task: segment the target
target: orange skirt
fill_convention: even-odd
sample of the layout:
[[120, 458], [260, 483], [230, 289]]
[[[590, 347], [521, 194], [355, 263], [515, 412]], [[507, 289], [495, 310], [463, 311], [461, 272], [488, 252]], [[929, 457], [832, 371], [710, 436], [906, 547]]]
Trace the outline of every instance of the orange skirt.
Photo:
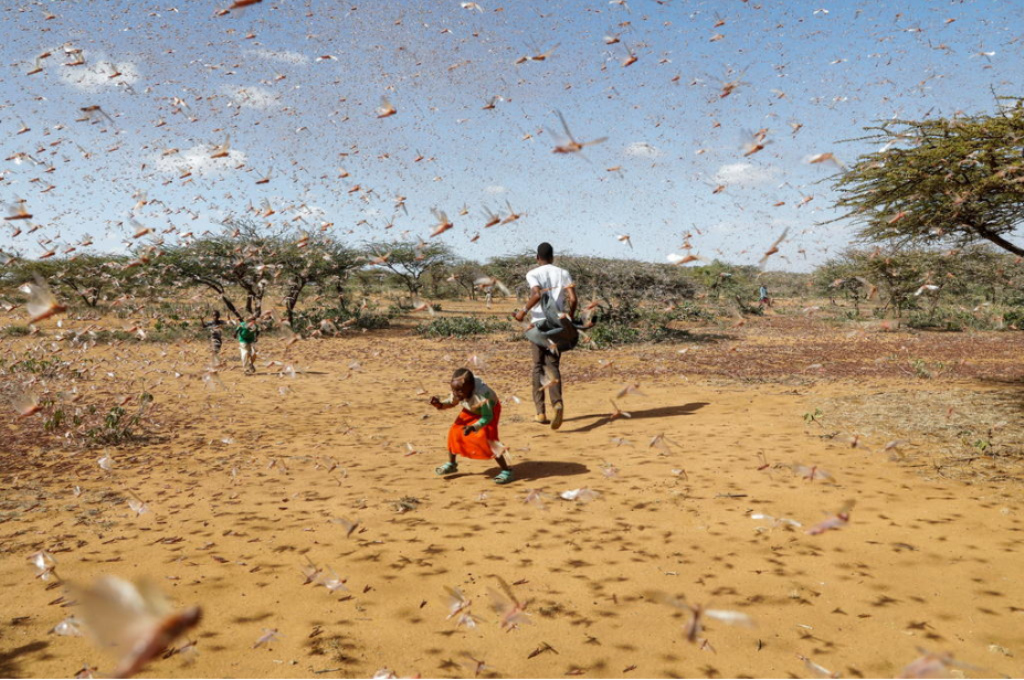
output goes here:
[[463, 434], [463, 428], [476, 423], [481, 416], [463, 409], [450, 429], [448, 435], [448, 449], [450, 453], [472, 459], [492, 459], [496, 456], [489, 442], [499, 441], [498, 425], [501, 413], [501, 405], [499, 401], [493, 408], [493, 419], [479, 431], [472, 433], [468, 436]]

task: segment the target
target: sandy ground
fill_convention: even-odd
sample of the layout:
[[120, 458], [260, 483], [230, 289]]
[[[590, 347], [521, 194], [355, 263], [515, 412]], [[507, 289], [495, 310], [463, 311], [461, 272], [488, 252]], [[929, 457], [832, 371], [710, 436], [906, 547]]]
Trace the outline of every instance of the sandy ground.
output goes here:
[[[156, 661], [141, 677], [354, 677], [387, 668], [402, 676], [641, 677], [811, 677], [799, 654], [844, 677], [893, 677], [923, 649], [946, 652], [991, 674], [1024, 675], [1024, 499], [1019, 482], [967, 483], [922, 474], [922, 464], [896, 463], [882, 449], [890, 433], [873, 430], [852, 447], [847, 433], [834, 434], [803, 419], [823, 401], [923, 389], [914, 379], [742, 381], [688, 374], [692, 356], [671, 348], [635, 348], [566, 355], [568, 418], [558, 433], [532, 422], [527, 347], [497, 338], [451, 342], [369, 334], [285, 345], [271, 337], [262, 342], [259, 375], [243, 377], [231, 342], [222, 355], [231, 362], [212, 390], [201, 378], [206, 344], [97, 346], [89, 355], [115, 375], [131, 373], [156, 396], [156, 438], [137, 447], [110, 450], [116, 468], [106, 473], [94, 462], [103, 452], [35, 451], [39, 463], [5, 475], [0, 530], [0, 676], [68, 677], [86, 665], [109, 672], [116, 658], [86, 640], [47, 633], [73, 612], [59, 587], [34, 578], [28, 555], [43, 548], [55, 555], [61, 577], [84, 584], [101, 575], [154, 579], [178, 606], [202, 606], [195, 653]], [[510, 447], [518, 481], [505, 487], [494, 485], [495, 464], [464, 460], [459, 474], [442, 480], [432, 470], [444, 460], [444, 436], [455, 412], [434, 412], [426, 400], [444, 392], [451, 369], [471, 362], [503, 399], [502, 439]], [[757, 624], [750, 629], [708, 620], [703, 647], [685, 640], [686, 614], [658, 600], [658, 591], [713, 608], [743, 612]], [[502, 630], [488, 594], [502, 578], [530, 617], [513, 631]], [[447, 620], [446, 587], [462, 589], [480, 623], [471, 630]], [[303, 583], [307, 560], [346, 579], [347, 592]], [[850, 500], [856, 501], [848, 526], [819, 535], [804, 532]], [[784, 464], [820, 465], [836, 483], [800, 479]], [[615, 401], [633, 417], [610, 420], [611, 398], [636, 379], [641, 390]], [[991, 389], [991, 384], [964, 381], [926, 388], [951, 393]], [[588, 503], [559, 500], [557, 494], [585, 486], [601, 495]], [[794, 529], [751, 518], [752, 512], [790, 518], [804, 525]], [[136, 516], [125, 503], [129, 489], [147, 502], [150, 512]], [[293, 377], [264, 366], [270, 358], [295, 368]], [[541, 507], [523, 501], [532, 489], [548, 493]], [[805, 377], [815, 359], [802, 357], [792, 374]], [[261, 634], [274, 628], [279, 638], [253, 649]], [[350, 537], [335, 518], [359, 522]], [[924, 460], [919, 442], [911, 460]], [[28, 419], [4, 427], [33, 427]]]

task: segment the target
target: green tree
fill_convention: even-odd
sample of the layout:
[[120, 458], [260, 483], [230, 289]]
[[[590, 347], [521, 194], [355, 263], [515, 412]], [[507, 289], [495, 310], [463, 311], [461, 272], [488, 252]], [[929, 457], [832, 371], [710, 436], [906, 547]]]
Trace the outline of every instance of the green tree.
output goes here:
[[829, 297], [831, 303], [835, 306], [837, 295], [841, 295], [853, 303], [855, 316], [860, 316], [860, 303], [872, 296], [873, 290], [870, 283], [864, 277], [865, 269], [853, 254], [854, 251], [850, 251], [827, 261], [816, 269], [813, 274], [814, 288], [821, 294]]
[[321, 234], [316, 236], [299, 235], [295, 238], [282, 238], [273, 255], [284, 290], [283, 300], [289, 325], [294, 328], [294, 310], [307, 286], [313, 284], [323, 294], [332, 289], [338, 294], [338, 309], [345, 309], [344, 286], [349, 274], [358, 264], [356, 254], [329, 235]]
[[69, 300], [77, 299], [90, 308], [97, 308], [100, 303], [124, 294], [136, 294], [144, 291], [144, 283], [137, 270], [127, 267], [129, 258], [123, 255], [99, 254], [79, 254], [74, 256], [42, 260], [22, 259], [12, 261], [6, 268], [6, 277], [12, 284], [19, 285], [37, 276], [46, 281], [59, 297]]
[[167, 285], [193, 284], [205, 286], [218, 294], [230, 312], [241, 320], [242, 316], [228, 293], [233, 287], [241, 288], [246, 295], [245, 308], [248, 315], [262, 314], [262, 303], [268, 288], [281, 274], [281, 254], [285, 242], [284, 229], [268, 230], [250, 218], [229, 219], [223, 223], [224, 229], [220, 234], [213, 234], [184, 245], [165, 248], [160, 258], [153, 262], [160, 278]]
[[451, 265], [455, 259], [449, 247], [440, 243], [414, 243], [393, 241], [395, 242], [373, 242], [366, 244], [366, 259], [371, 266], [387, 271], [409, 290], [411, 298], [417, 298], [426, 283], [425, 274]]
[[873, 133], [859, 140], [881, 145], [879, 150], [860, 157], [855, 165], [836, 179], [835, 188], [841, 193], [836, 205], [846, 212], [838, 219], [849, 218], [861, 225], [860, 237], [867, 241], [885, 241], [897, 246], [909, 244], [924, 245], [944, 243], [960, 247], [979, 241], [987, 241], [1018, 256], [1024, 256], [1024, 248], [1007, 239], [1024, 218], [1024, 99], [1010, 99], [1013, 105], [1002, 105], [1008, 98], [1000, 98], [997, 113], [922, 120], [892, 120], [866, 129]]

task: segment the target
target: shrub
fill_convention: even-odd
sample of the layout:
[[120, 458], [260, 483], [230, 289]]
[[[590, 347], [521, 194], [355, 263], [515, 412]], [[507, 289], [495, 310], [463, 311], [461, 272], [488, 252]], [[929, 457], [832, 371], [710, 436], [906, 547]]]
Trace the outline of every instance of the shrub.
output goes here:
[[426, 323], [419, 324], [416, 328], [417, 333], [428, 337], [441, 338], [458, 338], [463, 339], [500, 330], [507, 329], [507, 324], [493, 317], [482, 320], [470, 317], [438, 317]]
[[292, 331], [306, 335], [320, 328], [321, 322], [326, 321], [340, 328], [347, 323], [349, 328], [354, 327], [369, 330], [376, 330], [388, 328], [391, 324], [391, 320], [398, 312], [389, 311], [384, 313], [367, 310], [351, 311], [339, 308], [328, 308], [320, 307], [295, 312]]
[[687, 302], [669, 311], [659, 311], [634, 307], [619, 307], [603, 318], [598, 318], [597, 323], [587, 334], [593, 342], [599, 345], [610, 345], [640, 342], [660, 342], [685, 339], [686, 333], [672, 328], [668, 325], [677, 321], [711, 321], [714, 317], [710, 312], [691, 302]]
[[979, 330], [990, 330], [996, 327], [996, 321], [988, 316], [979, 316], [963, 308], [943, 307], [937, 307], [930, 310], [919, 310], [910, 312], [906, 318], [907, 326], [917, 329], [948, 331], [962, 331], [969, 328]]
[[29, 357], [10, 364], [8, 367], [4, 361], [0, 359], [0, 369], [6, 368], [12, 373], [27, 373], [42, 378], [76, 377], [80, 377], [81, 372], [73, 368], [70, 362], [52, 358], [38, 359], [33, 357]]
[[1024, 330], [1024, 308], [1013, 308], [1003, 313], [1003, 320], [1007, 328], [1013, 327], [1018, 330]]
[[[402, 299], [389, 306], [387, 313], [393, 317], [402, 314], [410, 312], [418, 306], [419, 302], [406, 299]], [[430, 305], [436, 313], [442, 311], [442, 307], [441, 303], [431, 302]]]
[[73, 442], [85, 448], [121, 445], [138, 439], [153, 397], [150, 393], [143, 392], [137, 400], [137, 408], [131, 411], [120, 405], [112, 406], [105, 415], [95, 404], [82, 407], [77, 407], [63, 401], [47, 401], [44, 405], [50, 410], [44, 421], [44, 431], [59, 434], [62, 429], [68, 428], [64, 435], [65, 439]]
[[624, 344], [638, 342], [641, 338], [641, 334], [640, 330], [625, 324], [609, 322], [597, 325], [588, 332], [590, 339], [595, 343], [599, 345], [607, 345]]
[[7, 337], [20, 337], [30, 335], [31, 329], [25, 325], [10, 325], [0, 329], [3, 335]]

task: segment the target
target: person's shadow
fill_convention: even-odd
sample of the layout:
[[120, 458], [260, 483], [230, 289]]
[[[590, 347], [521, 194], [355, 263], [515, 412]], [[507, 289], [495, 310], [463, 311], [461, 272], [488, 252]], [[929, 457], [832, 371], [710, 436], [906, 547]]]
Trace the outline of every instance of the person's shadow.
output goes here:
[[[648, 418], [660, 418], [689, 415], [708, 405], [708, 402], [695, 402], [677, 406], [661, 407], [639, 411], [631, 411], [629, 419], [622, 415], [621, 420], [640, 420]], [[562, 431], [567, 432], [588, 432], [607, 424], [618, 418], [613, 419], [609, 414], [589, 414], [565, 419], [565, 422], [571, 422], [592, 419], [597, 419], [592, 422], [575, 429]]]
[[[521, 462], [515, 462], [509, 463], [515, 475], [514, 482], [533, 481], [550, 477], [573, 476], [588, 473], [590, 469], [585, 465], [573, 462], [532, 460]], [[473, 472], [460, 472], [443, 477], [447, 481], [467, 476], [473, 476]], [[497, 466], [482, 473], [488, 476], [494, 476], [501, 470]]]
[[533, 481], [550, 477], [561, 477], [579, 475], [589, 472], [589, 468], [583, 464], [572, 462], [531, 460], [512, 465], [517, 481]]

